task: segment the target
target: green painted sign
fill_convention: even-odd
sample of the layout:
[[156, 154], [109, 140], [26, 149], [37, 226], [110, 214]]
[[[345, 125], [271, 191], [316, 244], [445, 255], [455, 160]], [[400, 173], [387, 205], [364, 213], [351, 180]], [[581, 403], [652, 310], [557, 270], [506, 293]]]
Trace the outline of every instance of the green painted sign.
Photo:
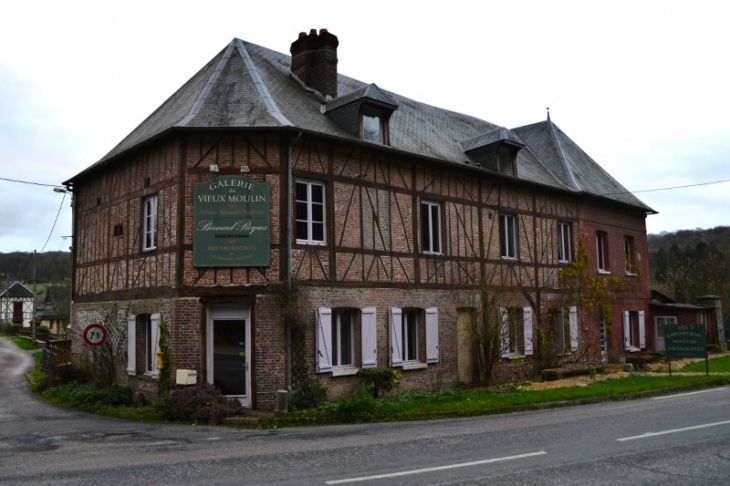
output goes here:
[[196, 184], [194, 189], [193, 256], [193, 266], [198, 267], [264, 267], [270, 265], [270, 188], [268, 184], [237, 176], [224, 176], [205, 182]]
[[701, 325], [682, 326], [674, 325], [665, 325], [665, 350], [669, 358], [688, 357], [707, 357], [706, 336], [705, 326]]

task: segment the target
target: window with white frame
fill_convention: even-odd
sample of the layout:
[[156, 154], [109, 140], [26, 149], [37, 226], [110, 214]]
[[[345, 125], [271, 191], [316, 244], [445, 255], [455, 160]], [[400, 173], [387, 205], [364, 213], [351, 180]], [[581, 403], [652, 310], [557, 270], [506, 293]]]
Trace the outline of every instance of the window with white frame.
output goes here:
[[577, 307], [574, 306], [566, 308], [558, 308], [553, 310], [554, 324], [553, 335], [555, 348], [558, 353], [567, 354], [578, 350], [578, 336], [577, 313]]
[[145, 198], [143, 201], [143, 220], [142, 243], [142, 251], [150, 251], [157, 248], [157, 231], [158, 209], [158, 195], [154, 195]]
[[607, 233], [598, 231], [596, 234], [597, 266], [598, 272], [609, 273], [608, 258]]
[[561, 263], [567, 263], [571, 261], [573, 257], [571, 223], [558, 222], [558, 261]]
[[441, 239], [441, 207], [439, 203], [423, 201], [421, 203], [421, 241], [423, 253], [430, 254], [442, 254]]
[[645, 327], [645, 315], [644, 311], [625, 311], [623, 315], [624, 325], [624, 336], [625, 350], [633, 352], [637, 352], [646, 348]]
[[148, 314], [128, 315], [127, 322], [127, 371], [130, 377], [141, 373], [153, 376], [157, 376], [159, 372], [157, 365], [157, 356], [159, 349], [159, 336], [160, 314], [157, 313], [153, 314]]
[[376, 309], [372, 307], [357, 309], [344, 308], [340, 309], [334, 308], [321, 307], [316, 310], [317, 330], [317, 372], [331, 372], [335, 375], [342, 374], [353, 374], [360, 368], [377, 367], [377, 342]]
[[295, 232], [297, 244], [325, 244], [325, 189], [324, 184], [316, 182], [306, 181], [296, 181], [296, 206], [295, 210], [296, 214]]
[[500, 216], [500, 249], [502, 258], [515, 259], [517, 258], [517, 225], [516, 218], [514, 215], [504, 214]]
[[390, 333], [390, 366], [401, 366], [405, 369], [410, 368], [423, 367], [430, 363], [439, 362], [438, 309], [433, 307], [425, 309], [413, 309], [391, 308], [389, 317]]
[[624, 245], [625, 265], [626, 273], [630, 275], [636, 275], [635, 259], [635, 255], [634, 238], [630, 236], [624, 236]]
[[500, 308], [499, 312], [501, 324], [500, 330], [501, 338], [500, 353], [502, 357], [509, 358], [520, 356], [527, 356], [533, 354], [533, 313], [531, 307], [518, 308], [514, 307], [508, 308]]

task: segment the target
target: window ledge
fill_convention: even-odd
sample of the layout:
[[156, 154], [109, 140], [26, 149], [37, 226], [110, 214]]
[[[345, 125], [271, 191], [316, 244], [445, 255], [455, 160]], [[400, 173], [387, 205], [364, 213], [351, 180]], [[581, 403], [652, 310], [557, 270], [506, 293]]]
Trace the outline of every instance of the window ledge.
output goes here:
[[155, 371], [153, 372], [145, 372], [144, 375], [153, 379], [158, 379], [159, 375], [159, 371]]
[[359, 368], [345, 368], [341, 369], [335, 369], [331, 372], [333, 377], [344, 376], [349, 376], [357, 374], [359, 370]]
[[423, 363], [417, 362], [419, 363], [409, 363], [403, 364], [402, 369], [405, 370], [411, 370], [422, 369], [427, 368], [427, 363]]
[[606, 270], [598, 269], [598, 273], [602, 275], [610, 275], [611, 273], [611, 272]]
[[313, 246], [327, 246], [327, 242], [320, 242], [301, 240], [296, 240], [296, 244], [298, 245]]
[[632, 277], [638, 277], [638, 274], [636, 273], [627, 271], [626, 274], [627, 276]]

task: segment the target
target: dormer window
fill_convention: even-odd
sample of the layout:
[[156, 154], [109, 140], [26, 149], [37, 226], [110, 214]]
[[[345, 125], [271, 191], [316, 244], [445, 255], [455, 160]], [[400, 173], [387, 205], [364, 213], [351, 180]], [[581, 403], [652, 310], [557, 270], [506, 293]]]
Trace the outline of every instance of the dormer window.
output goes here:
[[383, 144], [383, 136], [382, 119], [380, 115], [372, 110], [363, 110], [362, 119], [362, 139]]
[[386, 145], [390, 145], [389, 128], [389, 118], [398, 107], [387, 94], [375, 85], [371, 84], [326, 103], [326, 112], [329, 118], [341, 128], [361, 140]]
[[500, 145], [498, 151], [498, 156], [499, 172], [504, 175], [515, 176], [516, 174], [515, 166], [516, 152], [511, 146], [507, 145]]

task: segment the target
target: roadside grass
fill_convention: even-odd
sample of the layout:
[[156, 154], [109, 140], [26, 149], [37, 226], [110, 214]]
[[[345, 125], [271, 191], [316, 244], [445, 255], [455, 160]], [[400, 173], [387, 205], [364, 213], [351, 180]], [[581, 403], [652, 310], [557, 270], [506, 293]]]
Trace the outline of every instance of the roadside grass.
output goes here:
[[92, 413], [134, 421], [159, 422], [164, 421], [160, 418], [157, 408], [152, 405], [136, 406], [132, 405], [132, 390], [122, 386], [98, 387], [88, 384], [81, 384], [72, 382], [52, 387], [40, 392], [40, 395], [50, 403], [60, 406], [84, 411]]
[[37, 348], [37, 346], [33, 344], [31, 340], [19, 337], [12, 337], [11, 340], [13, 342], [19, 347], [22, 349], [27, 350], [32, 350]]
[[320, 424], [382, 422], [420, 420], [453, 417], [463, 417], [505, 413], [561, 405], [586, 403], [586, 400], [595, 401], [619, 400], [665, 392], [697, 389], [730, 384], [730, 377], [682, 376], [632, 376], [595, 382], [590, 385], [531, 391], [527, 388], [510, 385], [478, 390], [445, 390], [437, 393], [413, 392], [389, 395], [376, 400], [361, 392], [322, 405], [317, 408], [292, 412], [284, 416], [267, 419], [261, 422], [261, 427], [279, 427]]
[[42, 350], [33, 353], [32, 356], [34, 359], [37, 365], [40, 365], [42, 361], [43, 357], [43, 352]]
[[[721, 357], [709, 359], [707, 364], [710, 372], [730, 372], [730, 355]], [[679, 371], [686, 372], [699, 372], [704, 373], [706, 370], [706, 365], [704, 360], [700, 360], [686, 365]]]

